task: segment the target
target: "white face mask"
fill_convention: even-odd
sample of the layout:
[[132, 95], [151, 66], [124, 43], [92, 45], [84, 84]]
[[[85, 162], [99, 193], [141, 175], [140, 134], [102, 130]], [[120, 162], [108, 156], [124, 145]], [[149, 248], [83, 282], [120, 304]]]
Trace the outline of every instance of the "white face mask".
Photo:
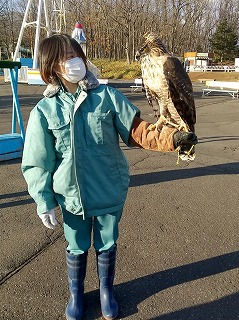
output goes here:
[[86, 69], [84, 61], [80, 58], [79, 57], [75, 57], [73, 58], [68, 60], [64, 62], [65, 73], [61, 73], [62, 77], [69, 82], [73, 83], [77, 83], [85, 77], [86, 73]]

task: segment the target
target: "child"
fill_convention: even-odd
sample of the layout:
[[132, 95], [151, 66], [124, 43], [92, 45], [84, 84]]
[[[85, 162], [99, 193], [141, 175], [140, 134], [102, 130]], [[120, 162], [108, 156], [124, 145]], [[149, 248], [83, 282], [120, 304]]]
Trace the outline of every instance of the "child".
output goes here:
[[101, 310], [105, 319], [114, 319], [118, 313], [118, 306], [113, 294], [113, 285], [115, 269], [116, 251], [116, 244], [118, 237], [118, 226], [126, 198], [129, 182], [128, 164], [119, 146], [119, 136], [127, 146], [138, 146], [149, 150], [168, 151], [174, 151], [177, 146], [183, 145], [189, 148], [196, 143], [196, 136], [192, 133], [182, 133], [173, 128], [165, 126], [160, 132], [147, 130], [149, 124], [139, 118], [140, 112], [132, 103], [117, 90], [99, 83], [92, 73], [87, 70], [87, 61], [85, 55], [77, 41], [64, 34], [56, 34], [43, 40], [39, 47], [39, 66], [41, 77], [48, 85], [44, 93], [44, 97], [31, 112], [27, 128], [22, 164], [22, 171], [28, 185], [28, 191], [37, 204], [37, 213], [46, 227], [53, 229], [57, 223], [53, 209], [59, 205], [61, 209], [64, 223], [64, 234], [68, 243], [66, 254], [70, 299], [66, 309], [66, 317], [70, 320], [78, 320], [82, 318], [83, 307], [84, 280], [86, 271], [87, 253], [91, 245], [91, 234], [93, 229], [93, 240], [96, 253], [100, 290]]

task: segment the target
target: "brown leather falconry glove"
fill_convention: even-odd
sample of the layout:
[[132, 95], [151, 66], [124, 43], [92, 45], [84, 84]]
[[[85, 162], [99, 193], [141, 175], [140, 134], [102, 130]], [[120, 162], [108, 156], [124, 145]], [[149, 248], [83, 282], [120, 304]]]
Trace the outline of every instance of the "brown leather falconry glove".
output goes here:
[[160, 132], [157, 129], [153, 130], [149, 130], [150, 123], [143, 120], [141, 118], [135, 117], [131, 130], [129, 140], [129, 144], [133, 146], [137, 146], [145, 149], [150, 150], [166, 152], [174, 151], [175, 149], [173, 135], [179, 130], [167, 126], [163, 126]]
[[197, 144], [197, 138], [195, 134], [191, 132], [180, 132], [176, 129], [169, 126], [163, 126], [160, 132], [157, 129], [149, 130], [150, 123], [143, 120], [141, 118], [135, 117], [131, 130], [129, 141], [131, 145], [140, 147], [149, 150], [168, 152], [175, 151], [179, 147], [189, 150], [191, 146]]

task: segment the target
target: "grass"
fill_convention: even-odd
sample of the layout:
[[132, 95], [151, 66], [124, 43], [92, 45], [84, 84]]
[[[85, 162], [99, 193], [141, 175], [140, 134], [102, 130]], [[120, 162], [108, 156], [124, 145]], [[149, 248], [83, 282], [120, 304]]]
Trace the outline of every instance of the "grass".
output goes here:
[[[91, 61], [101, 70], [101, 74], [102, 78], [113, 79], [134, 79], [140, 77], [141, 75], [140, 65], [139, 62], [134, 62], [129, 65], [125, 60], [115, 61], [111, 61], [104, 59], [96, 59]], [[214, 79], [220, 81], [239, 81], [239, 72], [219, 72], [215, 71], [213, 72], [190, 72], [189, 75], [192, 82], [198, 82], [198, 79]]]
[[98, 67], [101, 72], [101, 74], [102, 78], [115, 79], [133, 79], [137, 78], [141, 76], [141, 72], [140, 65], [138, 62], [134, 62], [129, 65], [125, 60], [114, 61], [110, 61], [105, 59], [96, 59], [91, 61]]

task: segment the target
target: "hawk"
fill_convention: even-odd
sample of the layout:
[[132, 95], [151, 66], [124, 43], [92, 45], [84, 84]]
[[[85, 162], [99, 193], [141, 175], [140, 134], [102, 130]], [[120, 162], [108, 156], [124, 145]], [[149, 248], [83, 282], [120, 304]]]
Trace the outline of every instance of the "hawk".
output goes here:
[[[146, 97], [149, 103], [154, 109], [154, 113], [158, 121], [151, 127], [152, 131], [155, 127], [160, 130], [163, 125], [170, 125], [176, 127], [179, 131], [190, 132], [195, 132], [196, 112], [193, 90], [191, 81], [181, 62], [169, 52], [157, 34], [152, 32], [144, 34], [142, 45], [136, 53], [136, 59], [140, 61], [141, 64], [142, 78], [145, 90]], [[188, 154], [187, 160], [193, 160], [194, 158], [190, 150]], [[155, 113], [155, 106], [153, 106], [153, 102], [157, 103], [158, 109]]]

